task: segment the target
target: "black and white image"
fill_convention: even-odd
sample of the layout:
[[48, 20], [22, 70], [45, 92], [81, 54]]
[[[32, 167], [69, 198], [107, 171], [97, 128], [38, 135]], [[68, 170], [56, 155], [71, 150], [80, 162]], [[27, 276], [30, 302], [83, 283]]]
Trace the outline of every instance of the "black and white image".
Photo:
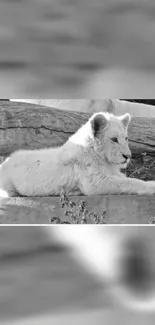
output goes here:
[[154, 126], [155, 120], [155, 100], [121, 100], [117, 99], [83, 100], [52, 100], [17, 99], [13, 100], [1, 100], [0, 104], [1, 138], [0, 195], [0, 223], [16, 223], [59, 224], [63, 223], [86, 224], [153, 224], [155, 220], [154, 216], [155, 212], [154, 200], [155, 190], [155, 130]]

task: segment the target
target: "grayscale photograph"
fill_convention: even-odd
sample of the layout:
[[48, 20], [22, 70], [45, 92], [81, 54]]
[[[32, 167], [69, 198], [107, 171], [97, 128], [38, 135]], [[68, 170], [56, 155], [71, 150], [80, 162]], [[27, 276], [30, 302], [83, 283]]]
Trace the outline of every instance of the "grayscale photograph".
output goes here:
[[0, 0], [0, 7], [0, 325], [151, 325], [155, 324], [155, 73], [155, 0]]
[[0, 171], [0, 223], [23, 224], [138, 224], [155, 224], [155, 206], [154, 202], [155, 186], [155, 100], [108, 99], [86, 100], [32, 99], [6, 99], [0, 100], [0, 156], [1, 160]]

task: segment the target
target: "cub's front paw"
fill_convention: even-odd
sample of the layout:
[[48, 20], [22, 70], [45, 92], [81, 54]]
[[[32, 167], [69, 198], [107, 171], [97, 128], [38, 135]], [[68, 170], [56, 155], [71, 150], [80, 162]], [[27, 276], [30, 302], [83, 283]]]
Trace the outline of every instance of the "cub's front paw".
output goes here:
[[140, 195], [151, 195], [155, 194], [155, 181], [149, 181], [145, 182], [139, 186], [138, 193]]
[[155, 194], [155, 181], [150, 181], [146, 182], [147, 184], [147, 190], [148, 194], [153, 194], [151, 195]]

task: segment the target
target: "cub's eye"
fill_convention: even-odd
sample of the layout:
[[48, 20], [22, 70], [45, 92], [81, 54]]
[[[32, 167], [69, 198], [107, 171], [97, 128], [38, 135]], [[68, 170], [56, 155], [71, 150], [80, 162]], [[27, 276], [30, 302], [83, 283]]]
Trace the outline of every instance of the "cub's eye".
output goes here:
[[118, 143], [118, 139], [115, 137], [114, 137], [110, 139], [112, 140], [112, 141], [116, 143]]
[[128, 137], [127, 138], [126, 136], [125, 141], [128, 141]]

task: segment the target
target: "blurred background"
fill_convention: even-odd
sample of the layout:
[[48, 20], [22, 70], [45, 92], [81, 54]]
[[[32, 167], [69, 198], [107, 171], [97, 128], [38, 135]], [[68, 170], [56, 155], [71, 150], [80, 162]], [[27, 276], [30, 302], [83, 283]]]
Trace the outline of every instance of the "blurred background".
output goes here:
[[[154, 325], [155, 313], [147, 314], [130, 310], [117, 303], [109, 293], [107, 289], [106, 281], [101, 283], [95, 275], [91, 274], [84, 269], [76, 259], [76, 256], [72, 257], [69, 249], [65, 245], [65, 239], [61, 238], [61, 243], [58, 239], [53, 229], [57, 227], [51, 227], [51, 237], [47, 232], [45, 227], [16, 227], [5, 226], [0, 228], [0, 324], [48, 324], [80, 324], [103, 324], [104, 320], [106, 324], [142, 324]], [[153, 274], [152, 280], [154, 281], [154, 252], [155, 242], [154, 237], [155, 227], [134, 227], [134, 231], [138, 238], [142, 238], [141, 249], [139, 253], [143, 251], [144, 260], [137, 260], [141, 268], [146, 261], [152, 268], [150, 274], [146, 273], [148, 277], [146, 282], [144, 277], [142, 282], [138, 281], [136, 262], [129, 258], [135, 256], [133, 250], [129, 251], [130, 247], [124, 246], [124, 250], [129, 262], [128, 266], [130, 270], [131, 280], [136, 279], [135, 286], [140, 284], [140, 289], [147, 283]], [[103, 230], [103, 236], [108, 234], [119, 239], [123, 236], [127, 236], [132, 239], [133, 227], [104, 227], [100, 228], [100, 235]], [[80, 241], [80, 228], [76, 227], [77, 231]], [[148, 256], [150, 256], [153, 262], [148, 262]], [[145, 251], [145, 244], [148, 244], [148, 250]], [[140, 280], [143, 272], [139, 273]], [[154, 282], [150, 284], [154, 289]], [[147, 286], [144, 288], [147, 295]], [[135, 265], [131, 270], [130, 265]], [[132, 286], [132, 280], [128, 283]], [[135, 247], [138, 247], [138, 240]], [[68, 225], [68, 235], [70, 230]], [[103, 257], [104, 255], [104, 246], [103, 248]], [[118, 255], [119, 252], [114, 252]]]
[[154, 0], [72, 0], [0, 0], [0, 94], [1, 98], [9, 97], [52, 98], [102, 98], [106, 97], [127, 98], [153, 98], [155, 89], [155, 4]]

